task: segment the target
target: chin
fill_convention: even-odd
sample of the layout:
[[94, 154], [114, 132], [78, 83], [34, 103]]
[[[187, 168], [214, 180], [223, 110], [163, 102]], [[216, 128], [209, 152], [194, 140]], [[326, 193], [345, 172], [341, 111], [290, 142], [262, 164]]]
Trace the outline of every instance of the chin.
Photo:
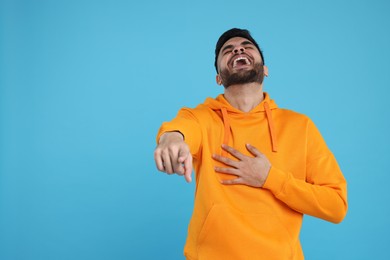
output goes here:
[[258, 65], [257, 69], [252, 67], [239, 69], [240, 70], [232, 71], [231, 74], [228, 70], [221, 71], [222, 82], [224, 83], [225, 88], [226, 88], [232, 85], [243, 84], [257, 82], [261, 84], [263, 80], [264, 76], [264, 72], [262, 68], [264, 67]]

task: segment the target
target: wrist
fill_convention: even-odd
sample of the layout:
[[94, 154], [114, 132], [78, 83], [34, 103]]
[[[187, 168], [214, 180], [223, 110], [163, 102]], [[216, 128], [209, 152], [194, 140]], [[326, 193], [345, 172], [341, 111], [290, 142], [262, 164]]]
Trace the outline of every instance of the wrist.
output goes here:
[[160, 136], [159, 143], [163, 142], [164, 140], [169, 139], [172, 141], [184, 141], [184, 136], [181, 132], [177, 130], [178, 131], [172, 131], [166, 132]]

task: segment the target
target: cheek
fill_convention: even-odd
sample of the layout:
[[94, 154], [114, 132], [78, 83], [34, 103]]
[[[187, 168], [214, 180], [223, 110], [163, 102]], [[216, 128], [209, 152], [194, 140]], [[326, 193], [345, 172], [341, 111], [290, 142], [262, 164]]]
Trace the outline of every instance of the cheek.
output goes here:
[[220, 70], [222, 70], [227, 67], [227, 58], [223, 57], [225, 58], [220, 59], [219, 64], [218, 62]]
[[256, 63], [262, 62], [262, 60], [260, 54], [256, 52], [256, 54], [255, 52], [252, 56], [254, 59]]

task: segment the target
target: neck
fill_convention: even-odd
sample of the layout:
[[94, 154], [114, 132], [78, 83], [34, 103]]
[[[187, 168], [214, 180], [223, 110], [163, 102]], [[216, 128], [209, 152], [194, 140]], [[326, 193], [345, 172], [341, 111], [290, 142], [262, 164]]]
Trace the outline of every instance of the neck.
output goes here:
[[264, 94], [262, 88], [262, 84], [260, 84], [255, 82], [253, 83], [242, 84], [236, 85], [232, 85], [225, 89], [224, 96], [229, 103], [234, 107], [244, 112], [249, 112], [264, 100]]

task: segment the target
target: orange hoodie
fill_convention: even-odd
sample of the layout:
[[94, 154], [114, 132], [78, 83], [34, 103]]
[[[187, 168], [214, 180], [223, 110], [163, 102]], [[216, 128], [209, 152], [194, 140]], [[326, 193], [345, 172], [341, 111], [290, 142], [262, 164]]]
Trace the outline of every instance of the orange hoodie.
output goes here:
[[[289, 110], [279, 109], [273, 100], [265, 93], [263, 102], [251, 111], [245, 113], [231, 106], [221, 94], [215, 99], [207, 98], [205, 102], [194, 109], [184, 108], [179, 111], [177, 117], [170, 122], [163, 123], [158, 134], [157, 139], [166, 131], [179, 131], [183, 134], [193, 156], [196, 176], [196, 188], [194, 210], [189, 226], [184, 253], [187, 259], [211, 260], [228, 259], [304, 259], [299, 239], [303, 213], [336, 223], [342, 222], [347, 210], [347, 197], [346, 182], [333, 155], [326, 145], [318, 130], [308, 117]], [[243, 185], [222, 185], [219, 180], [233, 176], [215, 172], [213, 167], [221, 164], [212, 159], [212, 154], [218, 153], [233, 158], [220, 148], [223, 143], [233, 147], [244, 154], [252, 156], [246, 149], [245, 144], [249, 143], [265, 154], [272, 164], [267, 180], [262, 188], [255, 188]]]

